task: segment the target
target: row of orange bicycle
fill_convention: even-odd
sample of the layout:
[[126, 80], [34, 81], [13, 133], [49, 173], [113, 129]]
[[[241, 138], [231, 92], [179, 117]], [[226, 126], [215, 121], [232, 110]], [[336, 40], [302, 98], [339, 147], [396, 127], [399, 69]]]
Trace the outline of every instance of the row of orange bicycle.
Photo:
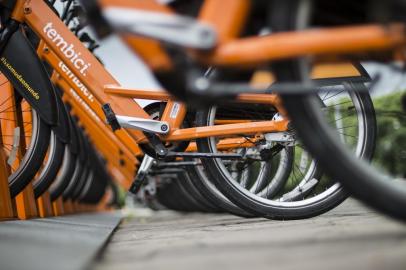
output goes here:
[[[406, 5], [401, 1], [364, 1], [360, 4], [344, 1], [338, 4], [304, 0], [278, 1], [242, 0], [156, 1], [152, 0], [136, 1], [117, 0], [79, 1], [10, 0], [1, 2], [0, 71], [1, 179], [0, 213], [2, 218], [46, 216], [85, 210], [106, 209], [120, 205], [120, 194], [128, 190], [144, 203], [158, 210], [162, 204], [175, 209], [230, 213], [247, 217], [255, 216], [276, 219], [295, 219], [312, 217], [326, 212], [340, 204], [351, 194], [395, 218], [405, 218], [404, 181], [390, 170], [371, 168], [376, 164], [372, 160], [377, 139], [377, 118], [370, 92], [381, 78], [370, 76], [363, 66], [365, 61], [403, 63], [406, 40], [404, 23], [401, 11]], [[101, 39], [115, 32], [142, 59], [165, 90], [148, 90], [130, 89], [120, 85], [95, 54], [99, 46], [93, 34]], [[143, 109], [134, 99], [155, 100]], [[398, 72], [403, 72], [401, 67], [390, 64]]]

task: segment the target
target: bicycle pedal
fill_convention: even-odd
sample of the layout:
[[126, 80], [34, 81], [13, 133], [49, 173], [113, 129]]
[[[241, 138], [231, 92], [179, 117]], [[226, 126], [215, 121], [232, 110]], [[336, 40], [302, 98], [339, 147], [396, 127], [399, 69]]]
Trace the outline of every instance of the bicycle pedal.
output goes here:
[[136, 176], [133, 182], [130, 187], [129, 192], [133, 193], [134, 194], [138, 193], [142, 186], [151, 168], [154, 163], [155, 159], [147, 155], [145, 155], [141, 163]]
[[130, 192], [135, 195], [136, 194], [140, 191], [141, 188], [145, 181], [147, 174], [148, 173], [142, 172], [138, 174], [137, 173], [137, 177], [134, 180], [130, 187], [129, 192]]

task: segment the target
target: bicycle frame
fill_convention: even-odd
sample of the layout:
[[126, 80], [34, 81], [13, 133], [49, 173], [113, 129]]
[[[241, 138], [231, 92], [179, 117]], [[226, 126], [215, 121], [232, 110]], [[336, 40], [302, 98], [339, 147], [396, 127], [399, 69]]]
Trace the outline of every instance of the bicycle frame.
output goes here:
[[[405, 27], [401, 24], [377, 25], [367, 25], [310, 30], [280, 33], [257, 37], [239, 38], [248, 17], [252, 0], [204, 0], [196, 20], [211, 25], [217, 34], [218, 44], [212, 51], [190, 51], [189, 55], [207, 66], [252, 66], [286, 58], [293, 58], [308, 55], [336, 55], [348, 53], [363, 53], [367, 51], [374, 51], [396, 49], [401, 49], [406, 44]], [[173, 64], [170, 58], [158, 41], [137, 37], [128, 33], [124, 38], [127, 43], [146, 63], [154, 71], [164, 71], [173, 69]], [[166, 15], [175, 13], [170, 7], [153, 0], [140, 1], [122, 0], [98, 0], [103, 10], [111, 8], [121, 8], [161, 13]]]
[[[164, 101], [168, 102], [168, 107], [178, 106], [179, 111], [182, 111], [182, 115], [186, 113], [186, 107], [181, 103], [177, 103], [173, 101], [171, 96], [167, 92], [159, 90], [141, 90], [129, 89], [118, 86], [105, 86], [105, 92], [109, 94], [123, 97]], [[63, 76], [58, 75], [54, 77], [54, 82], [64, 89], [64, 93], [78, 106], [84, 107], [83, 112], [87, 111], [89, 112], [86, 116], [91, 115], [94, 121], [104, 134], [109, 134], [110, 139], [116, 141], [110, 129], [107, 129], [95, 113], [91, 109], [80, 96], [81, 92], [75, 84], [66, 82]], [[361, 76], [360, 72], [351, 64], [345, 63], [340, 65], [336, 64], [332, 65], [325, 64], [316, 66], [312, 73], [312, 77], [316, 79], [333, 78], [337, 77], [342, 79], [345, 78], [352, 78]], [[245, 103], [254, 102], [258, 104], [274, 104], [278, 101], [275, 95], [257, 94], [246, 94], [238, 96], [236, 102]], [[218, 145], [218, 149], [229, 149], [238, 147], [242, 147], [246, 140], [242, 138], [221, 139]], [[273, 79], [272, 75], [268, 72], [264, 72], [255, 74], [253, 79], [254, 83], [262, 84], [267, 83], [272, 83]], [[44, 48], [38, 52], [45, 59], [54, 66], [59, 62], [56, 55]], [[247, 121], [241, 120], [235, 120], [233, 121], [223, 121], [224, 124], [237, 123], [247, 123]], [[192, 144], [188, 147], [187, 151], [196, 151], [196, 146]], [[173, 124], [178, 127], [182, 122]], [[280, 106], [279, 110], [284, 110]], [[45, 55], [43, 51], [47, 52]], [[58, 72], [64, 72], [62, 70]]]
[[68, 95], [70, 88], [71, 89], [67, 83], [61, 81], [59, 85], [64, 91], [63, 101], [72, 105], [72, 114], [78, 117], [79, 121], [84, 128], [94, 144], [107, 160], [110, 166], [120, 168], [119, 173], [126, 177], [117, 177], [117, 171], [114, 175], [116, 179], [124, 179], [119, 181], [123, 186], [128, 186], [132, 183], [128, 181], [132, 179], [136, 167], [139, 163], [137, 159], [131, 151], [120, 141], [116, 137], [113, 132], [100, 122], [93, 120], [88, 112], [84, 108], [80, 101], [71, 96]]
[[[152, 98], [158, 100], [166, 100], [167, 103], [161, 120], [170, 123], [170, 132], [160, 137], [165, 141], [191, 140], [211, 136], [224, 137], [241, 134], [253, 134], [268, 132], [279, 132], [287, 130], [288, 120], [278, 121], [268, 121], [229, 123], [207, 127], [180, 128], [186, 114], [186, 106], [171, 99], [166, 92], [160, 91], [155, 92], [142, 90], [127, 89], [120, 86], [98, 61], [42, 0], [34, 0], [28, 1], [18, 0], [12, 16], [16, 20], [27, 23], [42, 40], [38, 53], [42, 58], [50, 64], [59, 75], [55, 80], [58, 85], [61, 80], [66, 82], [89, 107], [99, 119], [104, 119], [104, 115], [101, 109], [102, 104], [110, 103], [116, 113], [122, 115], [139, 117], [149, 119], [148, 115], [138, 104], [133, 101], [134, 98]], [[140, 154], [137, 143], [146, 143], [146, 138], [142, 132], [136, 130], [116, 131], [117, 138], [135, 154]], [[237, 98], [237, 102], [251, 103], [256, 104], [260, 103], [275, 106], [280, 112], [284, 111], [278, 96], [273, 94], [242, 94]], [[105, 124], [96, 124], [99, 128]]]
[[[83, 93], [79, 93], [84, 100], [91, 101], [89, 105], [99, 118], [104, 119], [104, 115], [100, 106], [105, 103], [110, 103], [116, 113], [128, 116], [134, 116], [149, 119], [147, 113], [131, 99], [137, 97], [137, 90], [134, 90], [134, 94], [131, 98], [108, 94], [103, 90], [110, 87], [119, 85], [97, 60], [81, 43], [49, 8], [46, 4], [39, 0], [28, 1], [18, 0], [12, 17], [21, 22], [26, 22], [44, 42], [49, 49], [44, 48], [44, 59], [72, 86], [72, 73], [85, 86], [92, 95], [93, 101]], [[166, 141], [171, 141], [200, 138], [210, 136], [224, 136], [238, 134], [254, 134], [258, 132], [274, 132], [286, 130], [288, 121], [281, 121], [277, 123], [272, 121], [265, 121], [246, 124], [235, 124], [196, 128], [180, 129], [185, 112], [185, 106], [176, 102], [169, 102], [161, 120], [169, 122], [171, 130], [168, 135], [162, 137]], [[144, 133], [134, 130], [127, 130], [137, 143], [146, 141]], [[255, 103], [264, 102], [264, 95], [249, 95], [249, 102]], [[270, 94], [266, 100], [269, 104], [276, 105], [277, 97]], [[175, 117], [170, 117], [175, 107], [180, 110]]]

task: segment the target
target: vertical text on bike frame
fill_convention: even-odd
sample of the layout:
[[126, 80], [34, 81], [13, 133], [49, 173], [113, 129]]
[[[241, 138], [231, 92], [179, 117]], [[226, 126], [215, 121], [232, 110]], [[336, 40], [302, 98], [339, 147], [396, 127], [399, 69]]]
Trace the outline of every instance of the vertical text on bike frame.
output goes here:
[[68, 44], [65, 40], [53, 27], [53, 26], [52, 22], [48, 22], [43, 29], [44, 33], [50, 38], [52, 42], [56, 44], [56, 45], [65, 56], [73, 63], [75, 68], [82, 74], [86, 77], [86, 70], [92, 65], [89, 63], [85, 63], [85, 62], [81, 57], [80, 58], [81, 54], [80, 52], [77, 53], [74, 48], [74, 44]]
[[93, 94], [91, 94], [87, 87], [80, 81], [66, 65], [61, 61], [59, 64], [59, 65], [61, 69], [68, 77], [82, 92], [87, 98], [90, 102], [94, 102], [94, 98]]

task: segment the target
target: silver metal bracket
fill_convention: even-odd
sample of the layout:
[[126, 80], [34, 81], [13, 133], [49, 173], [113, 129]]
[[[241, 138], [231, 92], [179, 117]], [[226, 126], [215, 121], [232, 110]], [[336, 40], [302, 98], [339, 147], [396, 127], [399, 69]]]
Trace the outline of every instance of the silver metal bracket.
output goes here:
[[125, 128], [142, 130], [147, 132], [161, 134], [167, 134], [169, 131], [169, 125], [167, 122], [141, 118], [135, 117], [130, 117], [126, 116], [116, 115], [117, 120], [121, 127]]
[[103, 16], [114, 29], [120, 32], [126, 32], [174, 44], [179, 46], [206, 50], [214, 48], [217, 42], [217, 36], [215, 31], [210, 25], [202, 23], [190, 17], [141, 10], [137, 10], [128, 8], [110, 7], [103, 10]]
[[18, 151], [20, 144], [20, 127], [16, 127], [13, 132], [13, 142], [7, 163], [8, 163], [11, 167], [15, 160], [16, 160]]
[[295, 135], [290, 132], [276, 132], [274, 133], [269, 133], [265, 134], [265, 138], [267, 142], [272, 142], [282, 143], [285, 145], [290, 146], [294, 145], [295, 141]]

